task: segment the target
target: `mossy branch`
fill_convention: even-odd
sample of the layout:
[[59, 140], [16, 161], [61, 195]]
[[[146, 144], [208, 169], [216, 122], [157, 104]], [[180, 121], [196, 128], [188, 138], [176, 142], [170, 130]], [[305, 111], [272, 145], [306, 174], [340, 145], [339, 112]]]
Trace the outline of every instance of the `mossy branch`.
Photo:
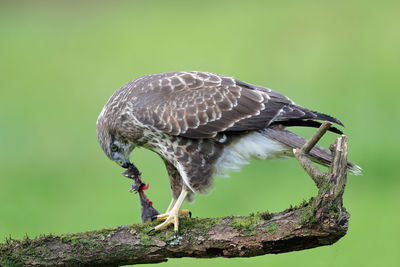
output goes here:
[[[334, 156], [333, 164], [327, 173], [320, 172], [307, 157], [307, 153], [317, 142], [309, 142], [302, 148], [294, 151], [296, 157], [301, 165], [313, 179], [319, 188], [318, 196], [296, 207], [292, 207], [284, 211], [272, 214], [267, 212], [254, 214], [244, 217], [202, 218], [181, 218], [180, 223], [181, 236], [175, 237], [170, 229], [150, 234], [146, 232], [157, 223], [147, 223], [66, 235], [47, 235], [38, 237], [34, 239], [14, 240], [6, 240], [5, 244], [0, 244], [0, 266], [118, 266], [131, 264], [166, 262], [168, 258], [193, 257], [202, 258], [225, 257], [248, 257], [272, 253], [282, 253], [333, 244], [347, 233], [349, 215], [342, 205], [342, 199], [347, 173], [347, 137], [342, 135], [336, 141], [332, 148]], [[324, 134], [323, 127], [315, 135], [320, 135], [316, 140]]]

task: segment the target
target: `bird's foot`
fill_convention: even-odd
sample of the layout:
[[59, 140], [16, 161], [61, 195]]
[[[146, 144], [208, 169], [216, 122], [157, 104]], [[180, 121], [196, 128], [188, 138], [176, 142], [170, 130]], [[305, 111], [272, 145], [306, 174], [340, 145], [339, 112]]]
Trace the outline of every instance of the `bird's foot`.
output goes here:
[[[154, 220], [159, 221], [164, 221], [170, 216], [172, 211], [170, 212], [169, 212], [155, 216], [151, 219], [154, 221]], [[178, 213], [179, 217], [191, 217], [192, 215], [191, 211], [186, 209], [182, 209], [184, 210], [179, 210]]]
[[179, 225], [179, 217], [191, 217], [191, 213], [190, 211], [185, 209], [181, 210], [176, 210], [172, 209], [171, 211], [166, 213], [155, 216], [151, 219], [158, 221], [162, 221], [164, 222], [160, 224], [152, 228], [151, 228], [149, 232], [156, 231], [160, 230], [165, 228], [171, 224], [174, 224], [174, 227], [175, 235], [178, 235]]

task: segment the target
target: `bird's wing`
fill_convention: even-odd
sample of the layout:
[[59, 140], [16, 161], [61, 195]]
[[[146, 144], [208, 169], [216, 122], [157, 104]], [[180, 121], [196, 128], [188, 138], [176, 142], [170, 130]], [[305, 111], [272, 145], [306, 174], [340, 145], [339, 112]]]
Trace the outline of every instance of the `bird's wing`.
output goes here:
[[144, 125], [153, 127], [165, 133], [192, 138], [208, 138], [222, 132], [239, 132], [262, 129], [275, 122], [299, 120], [320, 119], [332, 121], [340, 124], [340, 122], [330, 116], [308, 110], [295, 105], [291, 100], [279, 93], [269, 89], [245, 83], [225, 76], [204, 72], [189, 71], [148, 75], [133, 81], [127, 85], [131, 94], [130, 110], [139, 122]]

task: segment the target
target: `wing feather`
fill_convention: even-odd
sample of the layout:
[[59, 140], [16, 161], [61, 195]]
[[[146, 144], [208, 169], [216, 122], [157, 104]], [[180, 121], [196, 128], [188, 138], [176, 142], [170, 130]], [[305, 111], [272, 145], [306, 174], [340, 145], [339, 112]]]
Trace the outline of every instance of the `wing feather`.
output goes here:
[[131, 99], [130, 110], [138, 121], [148, 126], [172, 135], [177, 135], [192, 138], [206, 138], [213, 137], [222, 132], [236, 132], [262, 129], [274, 123], [299, 120], [326, 119], [336, 123], [342, 124], [332, 117], [297, 106], [287, 97], [270, 89], [257, 86], [242, 82], [229, 77], [205, 72], [199, 72], [189, 71], [148, 75], [133, 81], [127, 86]]

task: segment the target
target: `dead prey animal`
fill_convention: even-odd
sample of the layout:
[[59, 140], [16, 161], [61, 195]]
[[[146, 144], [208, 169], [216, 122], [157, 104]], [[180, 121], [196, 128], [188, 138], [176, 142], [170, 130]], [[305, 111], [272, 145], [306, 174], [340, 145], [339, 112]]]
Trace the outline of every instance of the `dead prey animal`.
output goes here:
[[144, 192], [144, 191], [148, 189], [148, 185], [145, 184], [141, 179], [141, 174], [139, 170], [132, 164], [130, 164], [127, 169], [123, 174], [124, 176], [133, 180], [134, 182], [131, 187], [130, 192], [135, 192], [139, 194], [140, 201], [141, 207], [141, 218], [143, 222], [150, 221], [159, 215], [159, 212], [151, 205], [153, 204], [146, 196]]

